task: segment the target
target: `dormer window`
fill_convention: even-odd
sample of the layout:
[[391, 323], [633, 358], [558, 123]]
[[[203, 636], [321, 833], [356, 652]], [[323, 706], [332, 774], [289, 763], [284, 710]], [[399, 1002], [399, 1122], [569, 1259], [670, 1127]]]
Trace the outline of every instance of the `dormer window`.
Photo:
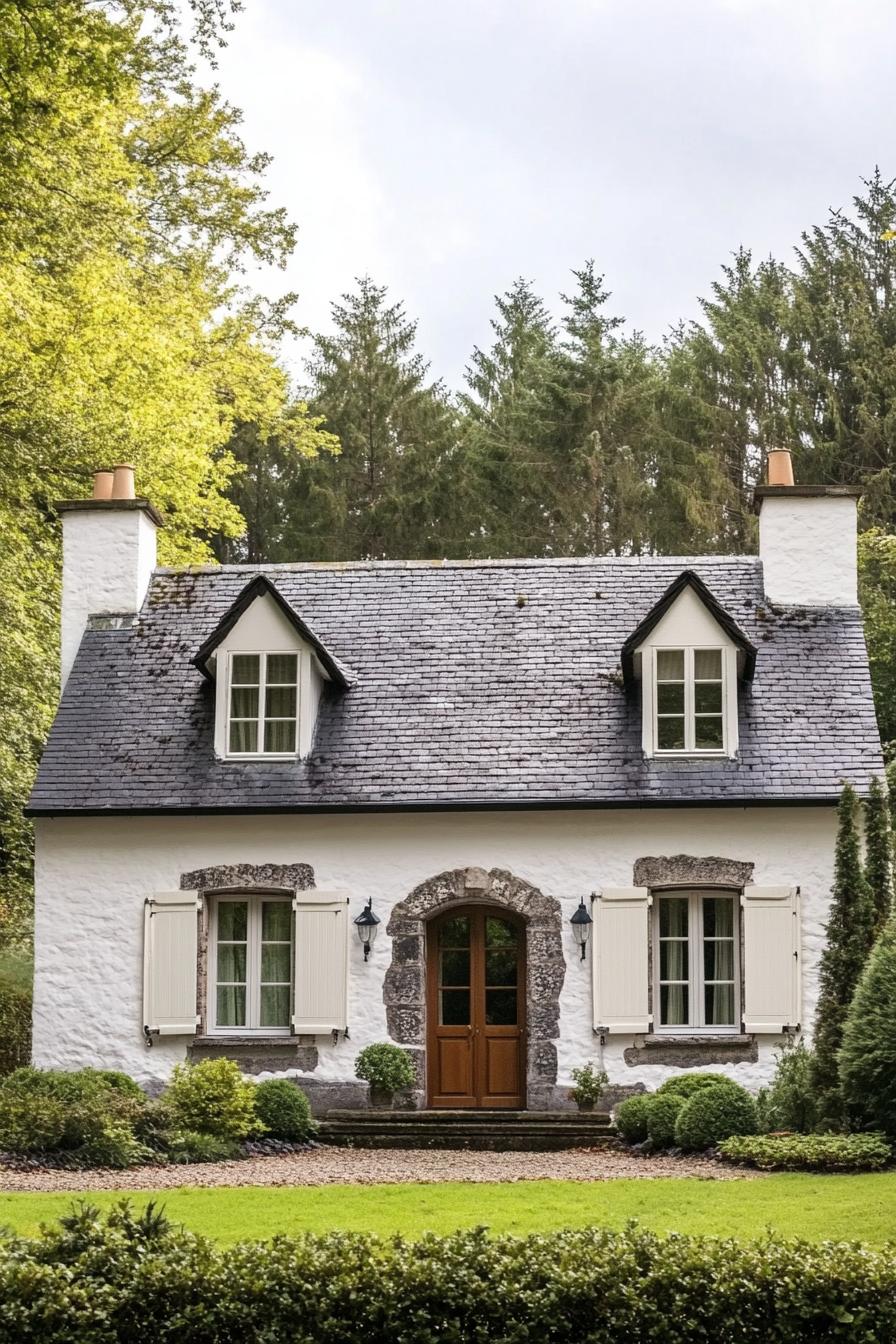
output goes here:
[[657, 752], [720, 753], [725, 751], [724, 682], [724, 648], [653, 649], [655, 664], [656, 706], [655, 746]]
[[298, 653], [230, 653], [230, 693], [228, 731], [228, 755], [294, 756], [297, 748], [298, 702]]

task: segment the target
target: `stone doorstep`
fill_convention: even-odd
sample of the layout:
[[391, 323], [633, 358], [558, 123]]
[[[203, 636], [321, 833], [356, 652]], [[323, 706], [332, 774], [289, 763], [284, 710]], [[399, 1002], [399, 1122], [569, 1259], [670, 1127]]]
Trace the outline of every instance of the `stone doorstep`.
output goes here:
[[531, 1127], [541, 1125], [587, 1128], [608, 1128], [611, 1123], [610, 1113], [605, 1111], [575, 1112], [488, 1109], [463, 1110], [435, 1109], [412, 1111], [392, 1111], [374, 1108], [362, 1112], [346, 1109], [333, 1109], [323, 1112], [320, 1118], [325, 1123], [387, 1127], [428, 1126], [502, 1126]]

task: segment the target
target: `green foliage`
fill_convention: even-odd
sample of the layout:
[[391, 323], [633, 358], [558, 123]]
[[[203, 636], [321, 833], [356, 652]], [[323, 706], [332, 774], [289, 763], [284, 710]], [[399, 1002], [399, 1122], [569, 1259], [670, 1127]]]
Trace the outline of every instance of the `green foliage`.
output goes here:
[[240, 1140], [264, 1131], [255, 1109], [255, 1085], [244, 1080], [236, 1063], [224, 1058], [203, 1061], [195, 1065], [181, 1064], [175, 1065], [169, 1085], [164, 1095], [164, 1101], [178, 1128], [208, 1134], [225, 1139]]
[[783, 1048], [777, 1054], [775, 1073], [770, 1086], [762, 1090], [757, 1098], [761, 1130], [784, 1130], [808, 1133], [814, 1130], [818, 1122], [818, 1108], [813, 1079], [813, 1056], [801, 1040], [797, 1045]]
[[890, 919], [874, 948], [860, 979], [846, 1019], [839, 1059], [840, 1078], [847, 1116], [854, 1127], [879, 1129], [896, 1142], [896, 994], [896, 914]]
[[257, 1085], [254, 1096], [256, 1113], [267, 1134], [274, 1138], [294, 1142], [305, 1142], [317, 1131], [316, 1123], [312, 1120], [307, 1096], [297, 1085], [286, 1079], [268, 1079]]
[[892, 838], [890, 822], [889, 801], [881, 780], [875, 776], [872, 780], [864, 809], [865, 819], [865, 875], [870, 891], [873, 910], [872, 938], [878, 937], [886, 924], [893, 908], [893, 883]]
[[817, 1095], [820, 1120], [831, 1126], [839, 1126], [843, 1120], [843, 1108], [837, 1059], [847, 1012], [873, 941], [875, 916], [871, 892], [862, 870], [856, 821], [857, 801], [854, 790], [848, 784], [843, 787], [838, 813], [839, 820], [835, 854], [834, 879], [826, 943], [821, 957], [819, 995], [814, 1035], [814, 1052], [811, 1071], [812, 1083]]
[[632, 1226], [621, 1232], [590, 1228], [529, 1237], [490, 1239], [479, 1229], [413, 1243], [343, 1234], [282, 1238], [222, 1249], [169, 1224], [153, 1207], [138, 1215], [125, 1204], [104, 1217], [85, 1205], [35, 1239], [8, 1237], [0, 1247], [0, 1286], [6, 1335], [22, 1344], [105, 1344], [124, 1337], [136, 1344], [177, 1339], [203, 1344], [226, 1340], [283, 1339], [433, 1344], [445, 1340], [487, 1340], [500, 1344], [547, 1338], [554, 1344], [617, 1344], [622, 1338], [681, 1344], [703, 1340], [788, 1344], [889, 1339], [896, 1333], [896, 1265], [892, 1256], [849, 1244], [727, 1240], [656, 1236]]
[[239, 1145], [233, 1140], [211, 1133], [185, 1129], [173, 1129], [165, 1134], [164, 1153], [168, 1160], [176, 1164], [192, 1164], [211, 1163], [235, 1159], [240, 1155]]
[[668, 1079], [657, 1089], [658, 1094], [666, 1095], [670, 1094], [679, 1096], [688, 1099], [696, 1093], [708, 1088], [723, 1086], [738, 1086], [733, 1080], [726, 1075], [700, 1072], [696, 1073], [679, 1074]]
[[767, 1135], [737, 1136], [726, 1139], [719, 1146], [720, 1156], [728, 1161], [757, 1167], [763, 1170], [820, 1171], [863, 1171], [880, 1170], [892, 1161], [892, 1149], [884, 1136], [877, 1134], [800, 1134], [796, 1135]]
[[616, 1128], [623, 1139], [632, 1144], [643, 1142], [648, 1138], [649, 1095], [643, 1094], [630, 1097], [623, 1101], [616, 1107], [613, 1117]]
[[599, 1101], [604, 1088], [608, 1082], [608, 1075], [603, 1071], [595, 1070], [593, 1063], [589, 1061], [586, 1065], [572, 1069], [572, 1076], [575, 1086], [569, 1093], [570, 1099], [579, 1104], [592, 1105]]
[[676, 1127], [679, 1113], [686, 1103], [686, 1099], [681, 1093], [671, 1092], [663, 1093], [659, 1091], [649, 1098], [647, 1109], [647, 1132], [649, 1138], [656, 1148], [671, 1148], [675, 1142]]
[[882, 740], [886, 744], [896, 744], [896, 536], [888, 534], [877, 527], [861, 532], [858, 541], [858, 564], [859, 590], [877, 718]]
[[[0, 954], [0, 1077], [28, 1063], [31, 1051], [32, 985], [33, 961], [30, 948], [20, 943], [5, 948]], [[2, 838], [0, 838], [0, 854], [2, 854]]]
[[363, 1048], [357, 1057], [355, 1071], [356, 1077], [369, 1083], [372, 1088], [392, 1093], [412, 1086], [415, 1080], [414, 1066], [407, 1052], [392, 1043], [376, 1043]]
[[117, 1086], [110, 1085], [101, 1072], [88, 1069], [75, 1072], [41, 1070], [24, 1067], [15, 1071], [0, 1082], [0, 1150], [18, 1153], [66, 1151], [76, 1153], [87, 1163], [116, 1166], [129, 1165], [129, 1161], [117, 1160], [123, 1154], [137, 1160], [146, 1152], [134, 1137], [134, 1125], [144, 1103]]
[[712, 1147], [730, 1136], [755, 1134], [758, 1126], [756, 1103], [747, 1091], [736, 1084], [725, 1087], [707, 1088], [697, 1092], [687, 1100], [678, 1115], [675, 1131], [675, 1139], [678, 1146], [688, 1150], [699, 1151]]

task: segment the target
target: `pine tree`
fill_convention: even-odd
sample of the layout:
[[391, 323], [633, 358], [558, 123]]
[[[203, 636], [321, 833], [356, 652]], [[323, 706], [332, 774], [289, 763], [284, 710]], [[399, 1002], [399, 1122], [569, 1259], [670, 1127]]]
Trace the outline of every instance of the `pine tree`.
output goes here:
[[843, 1025], [872, 942], [874, 915], [871, 893], [861, 867], [859, 838], [856, 824], [857, 798], [852, 786], [845, 784], [838, 807], [838, 831], [835, 854], [834, 881], [825, 948], [821, 959], [819, 996], [814, 1037], [813, 1081], [819, 1095], [819, 1112], [826, 1123], [841, 1124], [843, 1119], [843, 1102], [840, 1090], [837, 1057], [842, 1041]]
[[839, 1072], [847, 1117], [854, 1127], [880, 1129], [896, 1142], [896, 1033], [892, 1027], [896, 1018], [896, 916], [891, 916], [875, 946], [861, 977], [844, 1025], [842, 1047], [839, 1053]]
[[869, 796], [865, 804], [865, 847], [866, 851], [865, 874], [870, 891], [873, 909], [872, 940], [879, 936], [892, 913], [892, 841], [889, 812], [889, 801], [879, 778], [874, 776], [871, 783]]

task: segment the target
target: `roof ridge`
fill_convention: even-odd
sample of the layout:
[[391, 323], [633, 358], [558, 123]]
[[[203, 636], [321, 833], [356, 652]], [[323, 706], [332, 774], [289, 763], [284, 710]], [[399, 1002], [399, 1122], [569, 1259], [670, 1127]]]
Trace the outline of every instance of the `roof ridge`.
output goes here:
[[622, 567], [647, 568], [660, 565], [691, 566], [709, 562], [730, 565], [760, 565], [759, 555], [722, 555], [652, 556], [609, 556], [479, 559], [322, 561], [266, 563], [212, 564], [155, 567], [154, 574], [161, 575], [259, 574], [351, 570], [376, 570], [526, 568], [583, 568], [597, 564], [610, 564]]

